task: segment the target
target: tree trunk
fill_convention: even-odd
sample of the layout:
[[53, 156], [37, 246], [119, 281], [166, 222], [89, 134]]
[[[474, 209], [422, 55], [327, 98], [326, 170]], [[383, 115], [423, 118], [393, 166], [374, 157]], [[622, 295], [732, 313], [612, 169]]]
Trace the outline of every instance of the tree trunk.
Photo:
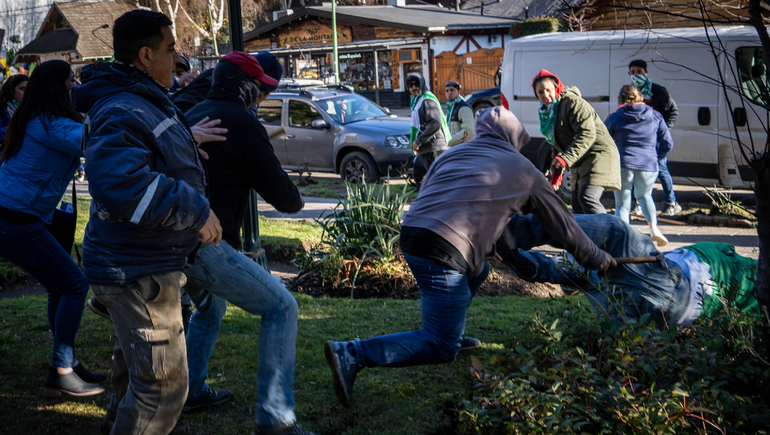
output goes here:
[[761, 312], [764, 334], [766, 358], [770, 358], [770, 256], [766, 250], [770, 248], [770, 155], [766, 152], [753, 160], [750, 164], [755, 173], [756, 216], [758, 223], [757, 229], [759, 238], [759, 252], [757, 276], [755, 289]]

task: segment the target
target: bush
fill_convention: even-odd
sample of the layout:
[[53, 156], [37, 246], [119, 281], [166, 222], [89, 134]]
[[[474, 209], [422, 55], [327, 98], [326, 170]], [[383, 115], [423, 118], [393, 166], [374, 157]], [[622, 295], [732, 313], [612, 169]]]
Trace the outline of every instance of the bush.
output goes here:
[[766, 434], [770, 425], [770, 409], [768, 405], [770, 366], [754, 349], [763, 349], [760, 320], [728, 307], [729, 314], [712, 320], [699, 319], [694, 326], [681, 332], [657, 330], [646, 314], [638, 320], [617, 321], [595, 314], [584, 304], [576, 303], [562, 313], [551, 313], [531, 319], [528, 334], [512, 349], [473, 360], [472, 374], [477, 382], [458, 406], [461, 433], [474, 434], [565, 434], [569, 433], [604, 434], [628, 433], [639, 434], [669, 434], [731, 433]]
[[513, 39], [537, 34], [559, 32], [561, 25], [561, 21], [555, 17], [539, 17], [535, 18], [531, 18], [512, 24], [510, 32]]

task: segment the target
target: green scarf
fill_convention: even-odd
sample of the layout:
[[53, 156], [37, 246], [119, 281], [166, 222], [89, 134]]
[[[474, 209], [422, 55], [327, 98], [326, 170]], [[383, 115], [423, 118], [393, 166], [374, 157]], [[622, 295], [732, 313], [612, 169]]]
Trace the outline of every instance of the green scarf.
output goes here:
[[652, 96], [652, 83], [646, 74], [640, 74], [631, 76], [631, 83], [642, 93], [644, 100], [649, 100]]
[[447, 111], [446, 116], [446, 120], [447, 124], [449, 124], [451, 120], [451, 116], [454, 106], [458, 103], [465, 101], [463, 97], [462, 96], [458, 96], [457, 98], [451, 101], [447, 102], [446, 107]]
[[[419, 110], [423, 102], [426, 98], [434, 100], [441, 111], [441, 105], [437, 97], [429, 91], [425, 91], [421, 96], [417, 96], [411, 95], [410, 97], [411, 121], [410, 144], [413, 144], [419, 132], [420, 127]], [[447, 142], [448, 143], [451, 138], [451, 132], [445, 118], [444, 119], [443, 112], [440, 120], [442, 125], [441, 126], [442, 133], [443, 133]]]
[[540, 123], [540, 130], [543, 135], [549, 144], [553, 145], [555, 136], [555, 123], [557, 114], [558, 106], [560, 99], [555, 99], [550, 105], [546, 105], [541, 102], [538, 111]]
[[710, 317], [722, 309], [721, 299], [727, 296], [734, 300], [736, 305], [741, 311], [759, 314], [759, 306], [756, 298], [755, 287], [757, 268], [757, 260], [739, 256], [735, 251], [734, 246], [724, 243], [702, 242], [682, 248], [692, 251], [699, 260], [709, 265], [714, 286], [712, 295], [704, 295], [703, 306], [701, 316]]

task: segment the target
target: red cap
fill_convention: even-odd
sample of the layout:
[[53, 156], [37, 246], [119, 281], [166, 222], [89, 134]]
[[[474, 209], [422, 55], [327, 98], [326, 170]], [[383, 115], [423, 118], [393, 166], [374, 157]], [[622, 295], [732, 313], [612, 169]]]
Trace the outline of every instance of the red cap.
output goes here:
[[557, 96], [561, 95], [565, 88], [559, 78], [550, 72], [544, 69], [541, 69], [537, 76], [533, 80], [532, 84], [533, 90], [535, 87], [535, 82], [539, 79], [543, 77], [549, 77], [554, 79], [556, 83], [556, 92]]
[[279, 82], [265, 73], [260, 64], [255, 58], [247, 53], [240, 51], [234, 51], [221, 58], [220, 60], [228, 61], [235, 64], [251, 77], [254, 78], [267, 85], [277, 87]]

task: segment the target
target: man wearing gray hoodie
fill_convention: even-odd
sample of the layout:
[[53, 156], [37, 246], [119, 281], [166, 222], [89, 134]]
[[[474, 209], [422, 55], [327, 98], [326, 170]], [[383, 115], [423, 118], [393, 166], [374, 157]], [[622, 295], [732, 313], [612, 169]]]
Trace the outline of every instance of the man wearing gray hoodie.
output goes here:
[[454, 360], [462, 344], [468, 306], [490, 271], [489, 260], [499, 258], [494, 247], [507, 224], [515, 215], [534, 214], [542, 224], [583, 267], [590, 270], [604, 270], [615, 265], [614, 259], [594, 244], [578, 226], [573, 215], [555, 194], [544, 176], [518, 150], [531, 139], [516, 117], [506, 109], [495, 107], [484, 112], [476, 121], [476, 138], [446, 151], [432, 166], [426, 176], [419, 196], [404, 217], [401, 235], [401, 248], [421, 291], [423, 329], [387, 335], [359, 341], [326, 342], [325, 354], [332, 371], [336, 393], [342, 404], [348, 407], [352, 405], [352, 388], [357, 373], [365, 367], [399, 367], [446, 363]]

